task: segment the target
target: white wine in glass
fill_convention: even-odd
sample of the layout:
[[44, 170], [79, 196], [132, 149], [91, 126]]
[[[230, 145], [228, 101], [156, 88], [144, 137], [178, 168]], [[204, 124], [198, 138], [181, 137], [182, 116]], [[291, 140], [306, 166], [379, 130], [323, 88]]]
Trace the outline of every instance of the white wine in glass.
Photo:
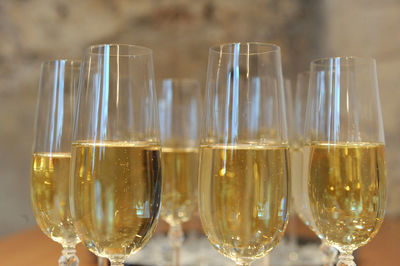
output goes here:
[[177, 226], [189, 220], [197, 207], [197, 173], [196, 169], [198, 169], [198, 148], [162, 148], [162, 170], [163, 182], [162, 203], [161, 216], [166, 222], [172, 226]]
[[233, 43], [210, 48], [208, 70], [205, 115], [201, 138], [199, 172], [199, 207], [202, 224], [210, 243], [222, 254], [235, 261], [237, 265], [248, 265], [253, 261], [264, 256], [277, 245], [283, 235], [287, 222], [289, 183], [289, 156], [281, 65], [280, 48], [272, 44], [258, 43]]
[[[151, 210], [151, 206], [157, 206], [157, 198], [153, 196], [160, 181], [153, 178], [157, 176], [160, 166], [160, 147], [156, 145], [151, 145], [144, 143], [104, 141], [100, 143], [82, 142], [74, 142], [72, 150], [73, 158], [72, 170], [76, 179], [74, 193], [81, 196], [74, 199], [74, 204], [79, 207], [75, 209], [76, 225], [83, 242], [90, 243], [88, 248], [99, 256], [107, 257], [113, 254], [129, 254], [145, 244], [151, 235], [155, 225], [154, 221], [156, 217], [150, 213], [158, 210]], [[101, 220], [107, 217], [107, 221]]]
[[386, 174], [384, 150], [384, 136], [377, 78], [375, 60], [370, 58], [350, 57], [334, 57], [314, 60], [311, 64], [310, 82], [306, 115], [304, 151], [304, 166], [305, 176], [308, 181], [308, 193], [310, 208], [316, 229], [325, 242], [338, 249], [340, 253], [338, 265], [355, 265], [352, 253], [359, 247], [364, 245], [376, 235], [383, 221], [386, 205]]
[[79, 240], [75, 232], [70, 214], [69, 205], [69, 181], [70, 163], [71, 153], [65, 153], [57, 152], [55, 153], [34, 153], [32, 160], [31, 186], [32, 188], [32, 202], [35, 216], [39, 227], [44, 229], [45, 234], [57, 242], [69, 246], [74, 246]]
[[343, 251], [349, 253], [366, 243], [376, 235], [382, 223], [385, 209], [386, 191], [386, 178], [384, 148], [383, 143], [367, 143], [359, 142], [330, 144], [325, 142], [315, 142], [305, 147], [306, 163], [309, 168], [309, 190], [310, 206], [313, 213], [316, 227], [327, 243], [338, 248]]
[[36, 117], [35, 139], [33, 150], [31, 172], [31, 197], [34, 215], [37, 223], [42, 231], [49, 237], [63, 246], [62, 255], [59, 260], [59, 265], [78, 265], [79, 260], [76, 255], [75, 246], [80, 241], [75, 231], [69, 207], [69, 183], [71, 151], [72, 119], [74, 108], [74, 92], [76, 88], [79, 75], [80, 61], [64, 60], [56, 60], [43, 63], [40, 84], [38, 106]]
[[72, 215], [77, 232], [82, 241], [89, 250], [98, 256], [105, 257], [111, 261], [111, 265], [122, 265], [127, 257], [141, 249], [151, 238], [158, 220], [161, 198], [161, 152], [158, 113], [153, 72], [152, 53], [150, 49], [132, 45], [107, 44], [91, 46], [87, 49], [83, 62], [79, 85], [78, 105], [73, 133], [71, 165], [71, 207]]
[[203, 225], [209, 240], [220, 252], [237, 261], [252, 261], [264, 256], [277, 245], [286, 224], [282, 206], [287, 199], [285, 183], [287, 176], [288, 146], [239, 144], [237, 145], [210, 145], [201, 147], [201, 160], [200, 191], [203, 191], [202, 197], [202, 209]]

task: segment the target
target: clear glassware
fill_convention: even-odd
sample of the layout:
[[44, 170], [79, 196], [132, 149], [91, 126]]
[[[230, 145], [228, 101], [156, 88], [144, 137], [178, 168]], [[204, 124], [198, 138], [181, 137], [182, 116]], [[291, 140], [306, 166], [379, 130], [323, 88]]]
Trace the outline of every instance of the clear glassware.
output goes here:
[[[296, 223], [292, 222], [294, 220], [290, 220], [288, 222], [283, 240], [281, 241], [281, 245], [285, 245], [285, 247], [289, 255], [288, 256], [290, 262], [296, 263], [299, 257], [299, 247], [297, 239], [298, 237], [297, 233], [298, 227], [297, 229]], [[284, 78], [284, 94], [286, 113], [286, 117], [288, 134], [289, 148], [290, 148], [292, 142], [293, 136], [293, 119], [294, 97], [293, 92], [294, 92], [291, 80], [288, 78]], [[290, 200], [288, 212], [290, 217], [293, 217], [295, 211], [293, 207], [293, 199], [290, 194], [289, 200]], [[268, 258], [269, 254], [264, 258], [264, 260]]]
[[[317, 235], [319, 234], [313, 220], [308, 199], [308, 181], [307, 177], [303, 175], [304, 159], [304, 127], [308, 92], [309, 88], [310, 71], [299, 72], [297, 76], [293, 113], [292, 136], [290, 148], [292, 176], [292, 191], [293, 205], [296, 212], [302, 221]], [[325, 265], [329, 266], [335, 264], [338, 251], [336, 249], [327, 245], [322, 237], [320, 249], [324, 255], [323, 260]]]
[[71, 169], [71, 212], [78, 235], [87, 248], [98, 256], [108, 258], [112, 265], [122, 265], [128, 255], [138, 251], [146, 244], [151, 237], [157, 224], [160, 207], [161, 185], [161, 152], [157, 103], [154, 82], [152, 50], [139, 46], [115, 44], [94, 45], [87, 49], [83, 59], [78, 90], [77, 111], [73, 129]]
[[31, 172], [31, 197], [33, 210], [36, 221], [42, 231], [50, 238], [63, 246], [62, 255], [59, 260], [59, 265], [78, 265], [79, 261], [76, 255], [75, 245], [80, 242], [75, 232], [69, 208], [69, 171], [71, 152], [72, 121], [74, 109], [74, 93], [78, 82], [80, 65], [80, 61], [62, 59], [42, 63], [35, 126], [35, 135], [33, 149]]
[[181, 224], [189, 220], [197, 207], [197, 201], [198, 159], [201, 105], [202, 105], [201, 99], [200, 86], [196, 80], [186, 79], [167, 79], [162, 82], [161, 90], [158, 96], [160, 126], [162, 149], [162, 176], [163, 180], [161, 217], [170, 225], [168, 236], [170, 241], [170, 245], [173, 250], [172, 259], [172, 265], [180, 265], [180, 251], [184, 238]]
[[286, 112], [286, 116], [288, 135], [289, 143], [291, 142], [293, 129], [292, 130], [293, 125], [294, 113], [294, 104], [295, 106], [294, 97], [294, 91], [291, 80], [287, 78], [285, 79], [284, 80], [284, 95]]
[[315, 231], [316, 227], [311, 224], [312, 221], [312, 217], [308, 202], [307, 189], [307, 181], [305, 177], [303, 179], [304, 150], [303, 152], [304, 140], [304, 125], [306, 109], [308, 89], [309, 79], [309, 72], [303, 72], [298, 74], [296, 84], [295, 98], [293, 110], [293, 121], [291, 130], [291, 135], [292, 135], [290, 148], [292, 177], [292, 194], [294, 207], [301, 220], [315, 232], [319, 234]]
[[312, 217], [319, 236], [329, 245], [334, 247], [340, 251], [338, 265], [355, 265], [352, 254], [354, 250], [365, 244], [376, 235], [383, 221], [386, 204], [386, 174], [384, 150], [384, 135], [375, 60], [370, 58], [348, 57], [334, 57], [316, 60], [311, 63], [310, 80], [305, 124], [304, 169], [308, 182], [308, 191], [309, 203]]
[[283, 234], [287, 223], [288, 192], [289, 186], [288, 178], [289, 172], [288, 148], [280, 49], [277, 45], [261, 43], [231, 43], [210, 48], [209, 56], [205, 107], [200, 149], [199, 182], [199, 208], [202, 225], [210, 243], [222, 254], [235, 261], [237, 265], [248, 265], [253, 261], [264, 256], [277, 245]]

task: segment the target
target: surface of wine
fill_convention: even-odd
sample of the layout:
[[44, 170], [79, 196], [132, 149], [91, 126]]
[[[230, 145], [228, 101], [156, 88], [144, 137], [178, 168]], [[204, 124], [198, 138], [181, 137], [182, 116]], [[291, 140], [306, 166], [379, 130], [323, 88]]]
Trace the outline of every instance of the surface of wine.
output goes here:
[[76, 234], [72, 222], [69, 206], [69, 193], [70, 153], [34, 153], [32, 160], [31, 185], [31, 197], [34, 215], [37, 222], [42, 231], [49, 237], [55, 241], [65, 246], [73, 247], [80, 241]]
[[308, 159], [305, 163], [309, 171], [308, 176], [310, 205], [315, 224], [319, 232], [329, 244], [344, 252], [349, 252], [368, 242], [378, 231], [383, 221], [386, 201], [386, 176], [384, 150], [384, 145], [369, 143], [346, 143], [340, 144], [314, 143], [305, 147]]
[[72, 167], [73, 171], [72, 192], [73, 199], [72, 210], [75, 225], [79, 236], [89, 250], [102, 257], [115, 258], [124, 258], [132, 252], [137, 251], [144, 246], [151, 236], [158, 219], [161, 192], [160, 147], [141, 143], [115, 142], [92, 143], [78, 142], [72, 144]]
[[163, 180], [161, 217], [171, 225], [176, 225], [189, 220], [197, 205], [197, 193], [198, 171], [198, 149], [192, 148], [162, 148], [162, 174]]
[[248, 262], [263, 256], [277, 244], [281, 238], [287, 222], [288, 186], [288, 148], [284, 146], [266, 146], [242, 144], [234, 146], [214, 145], [200, 147], [199, 205], [202, 224], [211, 244], [222, 254], [238, 262]]

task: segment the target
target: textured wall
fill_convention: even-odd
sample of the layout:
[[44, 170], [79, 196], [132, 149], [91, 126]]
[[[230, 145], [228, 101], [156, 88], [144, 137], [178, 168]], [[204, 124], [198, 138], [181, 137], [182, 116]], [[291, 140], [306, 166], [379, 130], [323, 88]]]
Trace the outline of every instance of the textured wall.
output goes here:
[[207, 60], [208, 47], [215, 44], [234, 41], [264, 41], [278, 43], [282, 48], [284, 72], [288, 77], [294, 77], [296, 73], [307, 68], [310, 60], [317, 57], [332, 55], [367, 55], [377, 57], [386, 134], [388, 145], [388, 173], [391, 185], [389, 209], [391, 213], [400, 213], [399, 203], [400, 193], [400, 157], [396, 155], [400, 147], [400, 124], [396, 118], [400, 108], [398, 104], [399, 95], [397, 70], [400, 65], [400, 37], [398, 33], [400, 22], [400, 2], [393, 0], [335, 1], [247, 0], [226, 0], [206, 1], [184, 0], [125, 0], [113, 1], [103, 0], [71, 1], [53, 0], [0, 0], [0, 7], [0, 217], [0, 236], [34, 224], [29, 202], [29, 175], [31, 147], [33, 136], [33, 122], [41, 61], [61, 57], [79, 57], [83, 49], [90, 44], [112, 42], [139, 44], [153, 48], [157, 80], [167, 77], [194, 77], [204, 83]]
[[[2, 0], [0, 4], [0, 33], [3, 40], [0, 44], [0, 74], [4, 85], [0, 92], [16, 93], [22, 90], [32, 90], [37, 74], [37, 69], [41, 60], [62, 57], [77, 57], [81, 55], [81, 51], [90, 44], [114, 42], [139, 44], [154, 48], [157, 76], [161, 78], [173, 75], [198, 77], [203, 80], [207, 59], [208, 47], [215, 44], [234, 41], [265, 41], [278, 43], [282, 48], [285, 60], [291, 64], [285, 64], [288, 72], [292, 72], [300, 66], [305, 67], [310, 57], [310, 52], [314, 54], [319, 48], [316, 36], [321, 32], [315, 29], [320, 28], [319, 5], [310, 1], [276, 1], [254, 0], [250, 6], [248, 2], [237, 0], [199, 1], [190, 0], [172, 1], [150, 0], [134, 1], [129, 0], [111, 1], [100, 0], [78, 1], [25, 0], [21, 1]], [[294, 57], [298, 60], [288, 60]]]

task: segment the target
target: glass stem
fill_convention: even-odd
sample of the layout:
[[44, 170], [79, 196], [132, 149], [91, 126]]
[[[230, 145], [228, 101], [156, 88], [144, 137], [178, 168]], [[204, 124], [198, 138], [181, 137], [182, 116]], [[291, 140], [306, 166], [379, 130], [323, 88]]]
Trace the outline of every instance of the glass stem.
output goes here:
[[339, 260], [338, 261], [337, 266], [356, 266], [355, 261], [354, 263], [354, 258], [352, 254], [353, 253], [343, 253], [341, 252], [339, 256]]
[[124, 266], [124, 261], [126, 260], [126, 256], [122, 255], [114, 255], [110, 257], [109, 256], [110, 264], [112, 266]]
[[175, 266], [179, 266], [180, 264], [180, 250], [184, 239], [182, 227], [179, 223], [178, 225], [170, 226], [168, 233], [168, 238], [173, 252], [172, 255], [171, 265]]
[[336, 248], [331, 247], [325, 243], [323, 241], [320, 246], [320, 250], [322, 251], [323, 255], [323, 265], [326, 266], [334, 266], [334, 265], [336, 261], [338, 252]]
[[123, 262], [119, 262], [111, 261], [111, 266], [124, 266], [124, 263]]
[[59, 262], [59, 266], [78, 266], [79, 264], [79, 260], [76, 254], [76, 250], [74, 246], [63, 246], [62, 254], [59, 259], [58, 264]]
[[111, 265], [109, 264], [109, 260], [107, 258], [101, 257], [97, 257], [97, 266], [107, 266]]
[[264, 264], [264, 266], [270, 266], [270, 255], [271, 254], [267, 253], [263, 260]]

